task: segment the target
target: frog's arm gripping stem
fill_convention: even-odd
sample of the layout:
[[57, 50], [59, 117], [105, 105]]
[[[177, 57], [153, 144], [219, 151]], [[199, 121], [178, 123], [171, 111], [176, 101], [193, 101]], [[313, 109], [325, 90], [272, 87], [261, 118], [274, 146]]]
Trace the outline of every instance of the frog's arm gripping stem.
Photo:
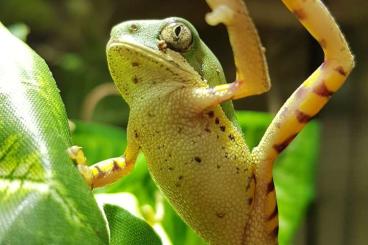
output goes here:
[[107, 159], [90, 166], [86, 165], [86, 159], [81, 147], [77, 146], [73, 146], [68, 149], [68, 153], [70, 157], [75, 163], [77, 166], [79, 171], [87, 183], [91, 188], [100, 187], [112, 183], [118, 179], [128, 174], [133, 169], [139, 150], [131, 145], [128, 146], [123, 156], [114, 158]]
[[354, 66], [354, 58], [344, 37], [335, 21], [323, 3], [319, 0], [282, 0], [288, 9], [295, 14], [298, 19], [308, 31], [319, 43], [324, 52], [324, 61], [319, 68], [304, 81], [289, 98], [281, 108], [268, 128], [259, 145], [253, 150], [259, 153], [263, 162], [268, 162], [270, 166], [269, 171], [272, 171], [272, 162], [287, 146], [304, 127], [307, 122], [321, 110], [331, 97], [343, 84]]

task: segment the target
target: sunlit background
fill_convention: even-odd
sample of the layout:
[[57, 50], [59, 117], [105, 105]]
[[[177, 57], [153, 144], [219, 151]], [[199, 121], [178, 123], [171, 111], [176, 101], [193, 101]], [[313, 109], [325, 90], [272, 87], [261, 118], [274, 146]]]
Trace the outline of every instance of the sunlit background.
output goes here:
[[[132, 1], [108, 1], [68, 0], [64, 1], [22, 0], [0, 0], [0, 21], [20, 35], [27, 36], [27, 43], [45, 59], [54, 75], [70, 118], [96, 121], [125, 127], [128, 119], [128, 107], [109, 85], [99, 86], [111, 82], [105, 59], [105, 46], [112, 26], [124, 20], [161, 18], [171, 16], [181, 16], [191, 21], [197, 28], [202, 38], [220, 59], [230, 82], [234, 77], [234, 67], [226, 30], [222, 27], [210, 27], [204, 21], [204, 14], [209, 11], [204, 1], [193, 0], [179, 1], [138, 0]], [[334, 96], [331, 101], [318, 117], [322, 127], [320, 158], [317, 164], [317, 198], [309, 208], [308, 215], [295, 239], [295, 244], [368, 244], [368, 126], [368, 72], [366, 68], [368, 60], [368, 34], [366, 30], [368, 23], [368, 2], [361, 0], [330, 0], [325, 2], [330, 8], [346, 36], [356, 57], [357, 66], [349, 78], [346, 85]], [[265, 47], [273, 86], [272, 91], [266, 95], [244, 99], [236, 103], [236, 108], [240, 109], [276, 112], [283, 102], [297, 87], [322, 61], [322, 53], [316, 43], [279, 1], [264, 1], [248, 0], [247, 4], [259, 30], [262, 41]]]

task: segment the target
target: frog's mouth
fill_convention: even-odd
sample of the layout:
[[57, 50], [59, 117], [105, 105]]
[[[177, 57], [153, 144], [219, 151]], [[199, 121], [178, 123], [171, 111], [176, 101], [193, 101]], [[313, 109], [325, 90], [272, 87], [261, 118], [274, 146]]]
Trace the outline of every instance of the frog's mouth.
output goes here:
[[[123, 40], [116, 41], [111, 39], [107, 45], [107, 54], [109, 63], [114, 60], [114, 56], [118, 55], [121, 59], [122, 58], [129, 60], [134, 64], [134, 59], [138, 59], [143, 60], [148, 63], [153, 62], [160, 65], [160, 67], [164, 67], [169, 70], [177, 74], [185, 73], [186, 76], [191, 75], [199, 76], [198, 74], [180, 53], [177, 52], [170, 49], [166, 49], [160, 50], [159, 48], [155, 49], [148, 47], [135, 43], [128, 41]], [[114, 55], [111, 54], [114, 53]]]

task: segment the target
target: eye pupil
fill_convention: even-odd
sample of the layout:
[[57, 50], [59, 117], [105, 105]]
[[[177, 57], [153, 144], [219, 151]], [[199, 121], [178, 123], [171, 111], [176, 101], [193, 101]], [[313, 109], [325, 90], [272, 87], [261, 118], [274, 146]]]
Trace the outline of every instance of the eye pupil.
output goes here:
[[185, 25], [182, 23], [173, 22], [175, 23], [170, 23], [167, 25], [161, 30], [160, 37], [161, 40], [165, 41], [165, 44], [167, 44], [167, 47], [173, 50], [183, 52], [187, 50], [188, 50], [192, 43], [193, 38], [191, 30]]
[[181, 32], [182, 28], [180, 25], [176, 27], [174, 31], [176, 36], [179, 37], [179, 36]]

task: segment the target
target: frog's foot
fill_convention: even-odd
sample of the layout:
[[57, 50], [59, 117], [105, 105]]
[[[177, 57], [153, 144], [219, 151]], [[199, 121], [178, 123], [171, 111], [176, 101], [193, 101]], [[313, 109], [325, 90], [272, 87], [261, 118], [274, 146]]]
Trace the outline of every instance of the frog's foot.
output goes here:
[[225, 23], [226, 25], [230, 25], [234, 20], [234, 11], [226, 5], [218, 5], [220, 6], [216, 6], [210, 13], [206, 14], [205, 19], [208, 24], [213, 26], [217, 25], [221, 23]]
[[77, 165], [85, 165], [86, 163], [86, 158], [82, 149], [82, 147], [75, 145], [67, 149], [67, 152], [72, 161]]
[[119, 157], [107, 159], [99, 162], [89, 167], [86, 163], [86, 158], [81, 147], [77, 146], [72, 146], [67, 150], [68, 154], [73, 161], [77, 166], [78, 170], [85, 180], [88, 185], [92, 188], [99, 187], [109, 184], [122, 177], [129, 173], [132, 168], [133, 164], [127, 164], [125, 157]]

